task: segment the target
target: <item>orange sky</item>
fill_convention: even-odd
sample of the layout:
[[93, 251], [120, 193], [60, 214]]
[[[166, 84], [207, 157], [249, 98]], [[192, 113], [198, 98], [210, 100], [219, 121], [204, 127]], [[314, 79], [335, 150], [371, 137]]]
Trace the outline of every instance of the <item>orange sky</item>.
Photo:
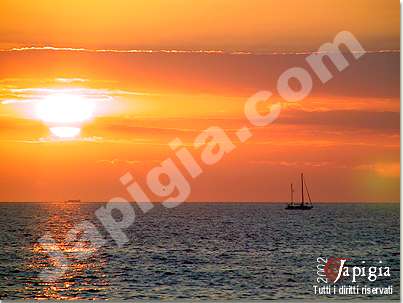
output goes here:
[[[215, 165], [203, 167], [203, 175], [191, 181], [190, 201], [286, 201], [289, 197], [289, 182], [298, 182], [298, 173], [305, 172], [313, 200], [334, 202], [399, 201], [400, 158], [399, 43], [399, 4], [394, 1], [176, 1], [2, 1], [0, 5], [0, 118], [1, 184], [0, 201], [48, 201], [78, 198], [91, 201], [100, 200], [104, 201], [116, 196], [130, 198], [118, 179], [129, 170], [152, 200], [161, 200], [147, 189], [145, 178], [148, 171], [165, 159], [175, 156], [167, 144], [177, 136], [188, 146], [203, 129], [212, 126], [221, 126], [236, 143], [235, 130], [245, 123], [243, 108], [246, 98], [263, 88], [276, 92], [276, 81], [282, 72], [293, 66], [308, 68], [305, 57], [344, 29], [352, 32], [368, 52], [357, 61], [347, 54], [350, 66], [342, 73], [331, 67], [334, 78], [324, 85], [314, 77], [314, 89], [306, 99], [286, 106], [275, 124], [253, 130], [253, 137]], [[57, 95], [62, 91], [92, 100], [96, 103], [94, 118], [82, 125], [81, 135], [73, 140], [51, 140], [48, 126], [35, 115], [36, 105], [45, 97]], [[189, 148], [197, 160], [200, 153]]]

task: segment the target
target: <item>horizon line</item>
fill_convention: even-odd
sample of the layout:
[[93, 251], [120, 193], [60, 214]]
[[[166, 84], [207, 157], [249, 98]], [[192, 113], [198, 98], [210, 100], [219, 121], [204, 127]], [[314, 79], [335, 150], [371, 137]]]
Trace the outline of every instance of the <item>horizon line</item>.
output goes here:
[[[379, 204], [400, 204], [400, 201], [319, 201], [311, 204], [374, 204], [378, 203]], [[70, 201], [72, 202], [66, 201], [0, 201], [0, 205], [2, 203], [48, 203], [69, 204], [92, 203], [122, 203], [120, 202], [96, 201]], [[181, 204], [192, 203], [216, 203], [214, 204], [222, 203], [242, 203], [246, 204], [250, 203], [251, 204], [255, 203], [274, 204], [285, 204], [290, 202], [288, 201], [247, 201], [249, 202], [243, 201], [185, 201]], [[153, 201], [151, 203], [159, 204], [166, 203], [174, 203], [176, 202]], [[142, 202], [131, 201], [127, 201], [131, 204], [141, 203]]]

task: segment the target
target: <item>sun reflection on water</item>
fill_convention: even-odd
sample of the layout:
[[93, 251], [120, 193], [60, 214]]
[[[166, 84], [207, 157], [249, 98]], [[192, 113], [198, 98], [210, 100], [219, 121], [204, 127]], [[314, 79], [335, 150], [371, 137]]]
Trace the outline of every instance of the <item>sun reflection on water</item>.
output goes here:
[[[48, 204], [49, 217], [38, 226], [38, 230], [45, 230], [51, 234], [56, 243], [46, 243], [45, 250], [43, 245], [37, 242], [32, 243], [30, 250], [32, 255], [25, 267], [25, 271], [39, 273], [45, 270], [55, 268], [61, 268], [62, 264], [56, 259], [49, 257], [47, 250], [49, 251], [61, 251], [69, 262], [69, 265], [65, 272], [56, 280], [52, 282], [41, 281], [38, 276], [31, 278], [30, 283], [26, 284], [25, 289], [35, 293], [34, 299], [71, 300], [95, 299], [91, 294], [96, 294], [98, 299], [102, 297], [102, 293], [106, 293], [109, 284], [106, 276], [103, 270], [106, 266], [106, 256], [87, 244], [79, 247], [77, 241], [70, 242], [65, 239], [67, 234], [81, 218], [77, 209], [80, 205], [59, 204]], [[81, 260], [76, 260], [77, 252], [86, 253], [90, 256]]]

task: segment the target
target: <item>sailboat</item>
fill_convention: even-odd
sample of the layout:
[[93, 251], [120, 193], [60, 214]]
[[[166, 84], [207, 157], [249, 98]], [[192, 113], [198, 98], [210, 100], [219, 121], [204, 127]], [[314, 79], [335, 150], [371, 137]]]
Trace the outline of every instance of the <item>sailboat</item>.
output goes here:
[[[289, 210], [309, 210], [313, 208], [313, 206], [310, 195], [308, 189], [308, 188], [304, 179], [303, 173], [301, 173], [301, 203], [295, 203], [294, 200], [294, 191], [292, 182], [290, 187], [291, 193], [291, 202], [287, 204], [286, 208], [284, 209]], [[306, 191], [308, 196], [309, 202], [305, 202], [304, 197], [304, 188]]]

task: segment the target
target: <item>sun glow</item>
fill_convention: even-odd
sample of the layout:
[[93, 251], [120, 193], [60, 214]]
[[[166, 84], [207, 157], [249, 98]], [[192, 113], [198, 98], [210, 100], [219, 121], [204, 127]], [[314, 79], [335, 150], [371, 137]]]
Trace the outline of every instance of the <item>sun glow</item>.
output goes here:
[[91, 119], [94, 115], [95, 105], [94, 101], [81, 96], [75, 95], [58, 94], [49, 96], [38, 102], [36, 105], [35, 111], [38, 118], [47, 124], [51, 132], [56, 136], [62, 138], [72, 138], [78, 136], [80, 133], [82, 123]]
[[52, 95], [42, 100], [37, 104], [36, 109], [36, 113], [39, 118], [43, 121], [49, 123], [77, 123], [82, 122], [88, 120], [92, 118], [95, 105], [91, 101], [80, 96], [72, 95]]
[[62, 138], [73, 138], [79, 135], [81, 130], [79, 127], [51, 127], [50, 130], [55, 136]]

